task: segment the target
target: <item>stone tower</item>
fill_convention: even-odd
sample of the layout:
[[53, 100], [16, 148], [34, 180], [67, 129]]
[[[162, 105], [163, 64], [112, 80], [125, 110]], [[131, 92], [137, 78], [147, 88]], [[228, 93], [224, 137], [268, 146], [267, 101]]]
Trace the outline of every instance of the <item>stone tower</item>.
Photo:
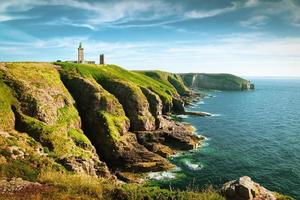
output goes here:
[[82, 43], [80, 42], [78, 49], [78, 63], [83, 63], [84, 61], [84, 48], [82, 47]]
[[104, 54], [100, 54], [100, 59], [99, 63], [100, 65], [104, 65], [105, 63], [104, 58]]

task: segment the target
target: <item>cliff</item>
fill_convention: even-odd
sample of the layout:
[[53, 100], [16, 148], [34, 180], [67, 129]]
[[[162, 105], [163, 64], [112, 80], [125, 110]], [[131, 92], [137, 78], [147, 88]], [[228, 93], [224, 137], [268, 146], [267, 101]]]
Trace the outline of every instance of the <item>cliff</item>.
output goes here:
[[254, 89], [255, 86], [249, 81], [239, 77], [229, 74], [216, 74], [194, 73], [187, 73], [185, 74], [180, 74], [183, 80], [185, 85], [191, 88], [211, 89], [218, 90], [245, 90]]
[[157, 188], [142, 187], [120, 184], [116, 179], [131, 182], [141, 182], [145, 172], [169, 170], [174, 167], [166, 158], [180, 151], [194, 149], [205, 139], [195, 135], [191, 126], [171, 120], [170, 114], [184, 112], [184, 105], [188, 98], [193, 97], [188, 87], [193, 85], [184, 82], [188, 81], [187, 76], [158, 71], [129, 71], [114, 65], [107, 65], [103, 66], [65, 63], [0, 63], [0, 193], [7, 199], [36, 199], [36, 192], [43, 199], [71, 199], [75, 198], [82, 199], [225, 199], [213, 190], [202, 192], [181, 192], [164, 190]]
[[[48, 163], [45, 168], [41, 167], [37, 170], [33, 170], [37, 177], [43, 170], [57, 168], [61, 171], [79, 172], [94, 176], [118, 176], [124, 172], [143, 172], [167, 170], [174, 167], [165, 157], [183, 149], [194, 149], [203, 138], [196, 137], [187, 126], [175, 124], [166, 115], [170, 113], [184, 110], [182, 96], [184, 90], [187, 96], [190, 91], [181, 83], [181, 87], [173, 86], [175, 77], [167, 78], [163, 82], [140, 73], [128, 71], [117, 66], [111, 65], [101, 67], [94, 65], [87, 65], [64, 63], [1, 63], [0, 72], [1, 112], [0, 116], [1, 124], [1, 142], [3, 142], [1, 157], [4, 162], [3, 168], [11, 166], [15, 161], [10, 145], [17, 146], [13, 139], [19, 135], [33, 141], [39, 147], [38, 153], [34, 152], [28, 143], [23, 143], [24, 149], [20, 149], [21, 154], [28, 155], [15, 163], [22, 162], [26, 165], [31, 166], [31, 157], [39, 156], [38, 160], [46, 159]], [[170, 138], [162, 143], [161, 140], [146, 140], [144, 136], [155, 132], [155, 138]], [[14, 176], [13, 172], [4, 172], [7, 177]], [[181, 145], [185, 148], [174, 148]]]

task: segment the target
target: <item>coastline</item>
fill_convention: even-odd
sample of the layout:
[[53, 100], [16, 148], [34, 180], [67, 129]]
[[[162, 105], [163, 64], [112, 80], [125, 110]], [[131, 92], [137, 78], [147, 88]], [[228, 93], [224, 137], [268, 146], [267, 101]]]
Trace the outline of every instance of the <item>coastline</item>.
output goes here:
[[[204, 136], [199, 134], [197, 134], [197, 129], [191, 123], [183, 122], [183, 116], [209, 117], [213, 116], [212, 114], [205, 112], [197, 111], [199, 112], [188, 111], [184, 111], [183, 113], [174, 114], [170, 117], [175, 123], [179, 123], [182, 125], [186, 126], [188, 130], [192, 132], [193, 134], [201, 139], [195, 148], [194, 148], [187, 150], [180, 150], [171, 155], [168, 155], [167, 158], [171, 161], [173, 157], [178, 157], [183, 154], [196, 150], [203, 147], [203, 146], [208, 139]], [[156, 172], [150, 172], [146, 173], [146, 184], [152, 181], [159, 181], [163, 179], [166, 180], [175, 179], [177, 178], [175, 174], [177, 172], [181, 171], [182, 169], [178, 166], [175, 165], [175, 167], [169, 170], [162, 171]], [[185, 110], [190, 106], [193, 106], [193, 104], [203, 101], [204, 99], [208, 94], [200, 93], [200, 91], [194, 92], [196, 91], [192, 91], [192, 93], [190, 97], [185, 99], [186, 103], [187, 102], [185, 105]], [[194, 170], [201, 170], [202, 166], [197, 164], [189, 163], [187, 160], [186, 165], [189, 167]]]

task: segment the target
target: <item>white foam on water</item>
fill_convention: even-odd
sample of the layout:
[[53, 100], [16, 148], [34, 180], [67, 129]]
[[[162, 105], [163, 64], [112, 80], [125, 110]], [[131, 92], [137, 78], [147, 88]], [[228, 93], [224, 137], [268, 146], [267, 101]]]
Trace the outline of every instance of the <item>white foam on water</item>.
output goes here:
[[220, 114], [211, 114], [212, 117], [219, 117], [223, 115]]
[[188, 115], [177, 115], [177, 117], [185, 119], [188, 118]]
[[204, 147], [205, 147], [209, 146], [209, 142], [207, 142], [211, 140], [211, 139], [207, 137], [203, 136], [204, 138], [204, 142], [202, 142], [199, 146], [200, 149]]
[[170, 179], [174, 179], [176, 177], [174, 173], [170, 171], [166, 171], [168, 172], [152, 172], [148, 174], [149, 179], [153, 180], [157, 180]]
[[170, 171], [175, 172], [183, 171], [182, 170], [180, 167], [176, 166], [175, 168]]
[[197, 164], [190, 162], [192, 161], [186, 160], [184, 161], [184, 165], [190, 169], [190, 170], [195, 171], [201, 170], [204, 166], [201, 164]]
[[202, 105], [206, 103], [204, 101], [200, 101], [195, 104], [197, 105]]
[[203, 148], [204, 147], [210, 146], [208, 145], [210, 144], [206, 141], [204, 142], [199, 146]]
[[182, 156], [185, 152], [179, 152], [173, 155], [170, 155], [169, 157], [170, 159], [175, 158]]

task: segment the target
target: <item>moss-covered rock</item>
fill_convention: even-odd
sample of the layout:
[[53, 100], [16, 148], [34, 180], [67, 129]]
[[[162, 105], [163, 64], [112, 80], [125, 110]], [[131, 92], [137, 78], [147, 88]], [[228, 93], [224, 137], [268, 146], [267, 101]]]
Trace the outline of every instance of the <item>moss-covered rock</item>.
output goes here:
[[42, 146], [32, 138], [25, 133], [21, 133], [13, 130], [7, 131], [0, 130], [0, 177], [5, 177], [10, 178], [15, 177], [19, 177], [23, 178], [27, 180], [36, 180], [39, 174], [44, 171], [51, 170], [59, 171], [63, 171], [63, 167], [56, 163], [52, 158], [48, 157], [44, 150]]
[[119, 80], [136, 85], [142, 87], [146, 88], [157, 94], [163, 102], [163, 112], [164, 114], [172, 112], [173, 104], [173, 97], [179, 98], [180, 96], [177, 92], [182, 90], [180, 89], [176, 89], [168, 80], [168, 76], [172, 76], [176, 81], [178, 78], [178, 84], [182, 89], [183, 92], [181, 94], [185, 95], [189, 93], [188, 88], [184, 86], [182, 80], [180, 80], [180, 76], [170, 73], [160, 72], [163, 76], [158, 78], [148, 76], [142, 71], [129, 71], [117, 66], [113, 65], [107, 65], [103, 66], [95, 65], [80, 64], [60, 62], [55, 64], [62, 66], [62, 68], [68, 71], [74, 70], [80, 73], [81, 75], [93, 77], [96, 81], [102, 84], [103, 81], [108, 79], [113, 80]]
[[0, 68], [0, 72], [2, 81], [9, 86], [14, 93], [17, 100], [12, 107], [14, 112], [15, 119], [15, 127], [18, 131], [27, 133], [49, 150], [49, 155], [56, 161], [75, 171], [88, 173], [92, 175], [108, 175], [108, 171], [105, 165], [100, 162], [95, 150], [80, 128], [81, 124], [80, 118], [76, 109], [73, 105], [74, 101], [72, 97], [64, 86], [60, 79], [59, 74], [53, 65], [45, 63], [8, 63]]
[[116, 97], [117, 97], [121, 104], [122, 104], [127, 116], [130, 120], [130, 130], [133, 131], [151, 130], [155, 130], [155, 120], [149, 110], [149, 104], [145, 96], [137, 85], [127, 81], [109, 79], [101, 81], [101, 85]]
[[166, 160], [150, 152], [143, 146], [138, 143], [134, 134], [127, 132], [129, 127], [129, 121], [125, 114], [122, 106], [114, 96], [108, 92], [91, 77], [83, 77], [77, 73], [72, 73], [61, 70], [62, 78], [65, 84], [75, 99], [80, 115], [81, 115], [85, 132], [92, 142], [101, 156], [113, 170], [123, 170], [133, 171], [137, 170], [142, 171], [154, 171], [171, 168], [171, 165]]
[[13, 130], [14, 128], [15, 120], [14, 115], [12, 111], [11, 107], [16, 101], [12, 94], [12, 92], [8, 86], [0, 79], [0, 130]]
[[129, 125], [129, 121], [125, 114], [122, 106], [116, 98], [108, 92], [92, 78], [84, 78], [77, 74], [69, 74], [62, 72], [62, 79], [66, 86], [74, 97], [76, 101], [77, 107], [81, 116], [86, 134], [91, 140], [104, 157], [108, 160], [111, 156], [111, 149], [114, 143], [118, 141], [122, 135], [128, 131]]

